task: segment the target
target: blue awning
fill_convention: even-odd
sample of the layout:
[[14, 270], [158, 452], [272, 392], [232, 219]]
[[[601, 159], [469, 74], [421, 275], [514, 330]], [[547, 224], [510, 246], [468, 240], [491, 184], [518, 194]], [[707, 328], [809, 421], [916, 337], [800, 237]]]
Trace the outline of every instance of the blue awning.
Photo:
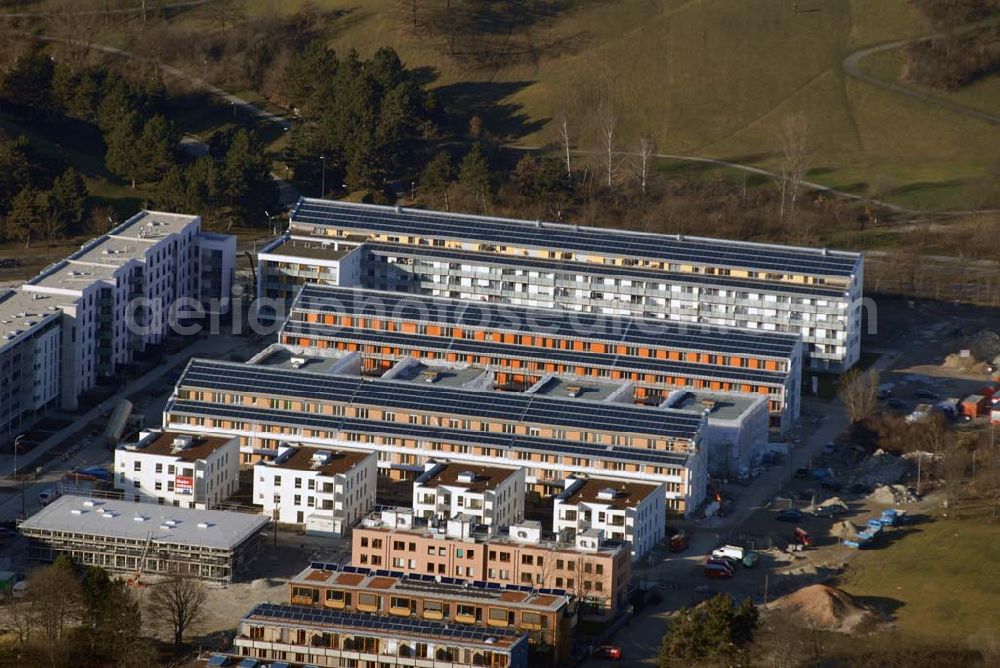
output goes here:
[[238, 668], [256, 668], [259, 663], [257, 659], [249, 658], [245, 658], [238, 664]]
[[208, 661], [208, 666], [224, 666], [229, 662], [229, 657], [221, 655], [213, 655]]

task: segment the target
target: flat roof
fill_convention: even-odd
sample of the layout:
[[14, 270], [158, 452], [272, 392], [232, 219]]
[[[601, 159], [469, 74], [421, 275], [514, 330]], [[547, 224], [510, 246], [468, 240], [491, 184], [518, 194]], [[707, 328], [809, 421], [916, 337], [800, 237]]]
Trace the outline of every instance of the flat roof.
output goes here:
[[62, 260], [47, 268], [37, 276], [30, 280], [28, 284], [77, 292], [81, 292], [94, 283], [100, 281], [115, 281], [116, 266]]
[[704, 265], [756, 268], [760, 270], [847, 277], [854, 273], [860, 253], [676, 235], [657, 234], [535, 221], [520, 220], [308, 198], [300, 198], [291, 213], [290, 222], [330, 227], [357, 232], [475, 241], [505, 246], [566, 250], [603, 256], [636, 257]]
[[[416, 479], [415, 485], [434, 487], [440, 485], [462, 487], [472, 492], [479, 493], [495, 489], [512, 476], [516, 474], [516, 470], [507, 468], [445, 463], [427, 471]], [[470, 474], [471, 479], [465, 479]]]
[[321, 374], [303, 370], [278, 369], [249, 364], [192, 358], [176, 385], [239, 394], [251, 394], [424, 412], [436, 415], [459, 415], [524, 423], [560, 425], [573, 428], [693, 439], [701, 426], [701, 418], [685, 412], [653, 409], [631, 405], [480, 390], [450, 388], [431, 385]]
[[[512, 585], [505, 587], [498, 585], [488, 585], [484, 582], [450, 578], [448, 582], [439, 581], [434, 575], [410, 574], [380, 570], [367, 573], [343, 573], [339, 565], [329, 564], [322, 567], [315, 565], [306, 568], [289, 581], [291, 585], [322, 586], [331, 588], [361, 590], [370, 589], [418, 595], [429, 598], [441, 597], [450, 600], [465, 600], [479, 602], [497, 601], [511, 607], [557, 611], [569, 603], [569, 596], [543, 593], [529, 586]], [[345, 576], [352, 576], [348, 581], [344, 581]]]
[[[193, 546], [221, 550], [232, 550], [248, 538], [268, 526], [268, 520], [258, 514], [184, 508], [154, 504], [101, 499], [96, 500], [81, 496], [62, 495], [25, 520], [20, 526], [20, 531], [61, 532], [142, 541], [150, 539], [156, 544]], [[143, 517], [144, 521], [136, 521], [134, 517]], [[209, 525], [200, 529], [201, 523]]]
[[475, 380], [487, 372], [485, 368], [474, 366], [443, 366], [428, 365], [420, 361], [416, 361], [401, 368], [392, 376], [391, 380], [400, 382], [419, 383], [435, 386], [457, 388], [465, 387], [467, 383]]
[[[589, 459], [622, 461], [668, 467], [684, 467], [689, 459], [687, 453], [621, 446], [609, 446], [554, 439], [476, 431], [467, 431], [442, 427], [345, 418], [249, 406], [236, 407], [208, 402], [173, 399], [168, 404], [164, 413], [196, 417], [270, 424], [335, 432], [361, 433], [376, 436], [395, 436], [427, 441], [438, 441], [476, 446], [486, 446], [505, 450], [536, 452], [542, 454]], [[368, 444], [357, 443], [357, 449], [367, 452], [379, 449]], [[352, 449], [347, 442], [337, 445], [334, 449]]]
[[672, 409], [687, 410], [701, 414], [707, 409], [709, 418], [732, 420], [739, 419], [765, 398], [757, 395], [700, 390], [676, 390], [668, 396], [667, 401]]
[[338, 260], [358, 249], [359, 245], [355, 244], [345, 247], [345, 241], [337, 240], [338, 247], [334, 247], [334, 241], [307, 240], [296, 237], [290, 237], [262, 252], [263, 255], [281, 255], [333, 261]]
[[686, 350], [780, 358], [786, 359], [794, 355], [800, 340], [799, 334], [776, 332], [759, 333], [743, 329], [623, 315], [613, 315], [479, 302], [413, 294], [314, 284], [303, 285], [293, 304], [288, 322], [304, 319], [301, 314], [310, 312], [351, 316], [367, 316], [497, 331], [506, 331], [537, 336], [555, 336], [606, 341], [635, 346], [642, 345]]
[[131, 217], [109, 232], [108, 236], [147, 242], [155, 242], [162, 238], [182, 231], [199, 218], [199, 216], [158, 211], [142, 210]]
[[622, 388], [627, 381], [620, 381], [616, 383], [605, 383], [595, 382], [585, 377], [572, 377], [550, 376], [539, 388], [535, 389], [533, 393], [540, 396], [548, 396], [567, 397], [595, 401], [603, 401]]
[[[345, 355], [329, 355], [317, 354], [313, 351], [295, 352], [283, 346], [273, 345], [267, 348], [250, 360], [251, 364], [290, 370], [305, 370], [317, 373], [328, 373], [343, 359]], [[292, 362], [293, 358], [296, 362]]]
[[462, 644], [500, 651], [505, 651], [526, 639], [526, 635], [511, 630], [469, 625], [450, 624], [415, 618], [388, 616], [297, 606], [263, 603], [256, 606], [244, 617], [244, 621], [269, 620], [301, 628], [305, 627], [321, 629], [337, 628], [353, 631], [361, 631], [390, 638], [426, 638], [445, 639], [450, 643]]
[[345, 451], [313, 448], [295, 445], [283, 452], [272, 462], [262, 463], [257, 465], [286, 470], [307, 471], [317, 472], [323, 475], [331, 476], [347, 472], [363, 462], [373, 453], [369, 452]]
[[24, 292], [17, 290], [0, 290], [0, 348], [12, 342], [20, 336], [43, 325], [47, 321], [60, 316], [61, 312], [58, 308], [59, 300], [50, 294]]
[[[657, 492], [658, 486], [648, 484], [589, 479], [585, 479], [558, 496], [565, 503], [569, 504], [588, 503], [606, 504], [610, 507], [617, 509], [634, 508], [651, 495]], [[603, 492], [614, 492], [612, 498], [602, 498]]]
[[[174, 457], [181, 461], [188, 462], [194, 462], [205, 459], [217, 450], [229, 444], [233, 441], [232, 437], [225, 438], [221, 437], [195, 436], [168, 431], [155, 431], [137, 443], [120, 446], [126, 451], [142, 455]], [[190, 439], [190, 445], [174, 447], [177, 439]]]

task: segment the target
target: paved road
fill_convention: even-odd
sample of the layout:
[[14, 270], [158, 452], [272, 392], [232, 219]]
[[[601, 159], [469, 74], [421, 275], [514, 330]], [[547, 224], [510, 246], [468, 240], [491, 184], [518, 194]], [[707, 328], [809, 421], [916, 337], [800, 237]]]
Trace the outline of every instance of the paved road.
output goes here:
[[[1000, 115], [990, 113], [935, 96], [897, 82], [887, 81], [866, 73], [860, 68], [861, 61], [873, 54], [897, 49], [910, 44], [933, 39], [932, 36], [913, 39], [896, 41], [866, 48], [850, 54], [842, 63], [843, 70], [850, 76], [880, 88], [913, 98], [927, 104], [936, 105], [967, 117], [985, 121], [993, 125], [1000, 125]], [[979, 29], [997, 21], [991, 21], [971, 26], [963, 32]]]

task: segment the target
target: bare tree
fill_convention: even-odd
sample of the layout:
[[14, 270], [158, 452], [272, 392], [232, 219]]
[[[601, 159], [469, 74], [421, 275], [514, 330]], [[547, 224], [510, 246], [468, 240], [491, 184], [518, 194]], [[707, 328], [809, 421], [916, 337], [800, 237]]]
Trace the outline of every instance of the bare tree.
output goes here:
[[786, 117], [782, 122], [779, 135], [782, 153], [781, 178], [781, 197], [779, 219], [781, 223], [788, 222], [795, 224], [795, 208], [800, 192], [801, 185], [807, 171], [808, 151], [808, 128], [805, 115], [800, 112]]
[[41, 215], [41, 230], [42, 237], [46, 244], [46, 248], [50, 250], [52, 243], [65, 237], [66, 228], [63, 213], [49, 208], [43, 211]]
[[616, 159], [615, 154], [618, 124], [618, 116], [610, 101], [606, 97], [598, 104], [597, 118], [600, 135], [602, 159], [604, 163], [604, 170], [606, 174], [606, 185], [611, 188], [616, 168]]
[[204, 606], [207, 596], [207, 591], [203, 583], [188, 577], [176, 576], [153, 587], [149, 596], [149, 609], [153, 617], [159, 619], [171, 629], [174, 645], [181, 645], [185, 633], [191, 626], [199, 622], [204, 614]]
[[570, 137], [568, 127], [568, 118], [564, 113], [559, 120], [559, 124], [560, 140], [563, 147], [567, 176], [572, 177], [571, 150]]
[[969, 463], [969, 453], [957, 443], [952, 442], [945, 448], [942, 463], [942, 477], [944, 481], [944, 489], [950, 512], [949, 516], [954, 517], [954, 512], [961, 498], [961, 494]]
[[82, 594], [79, 581], [70, 564], [57, 562], [51, 566], [35, 571], [28, 579], [27, 599], [30, 605], [29, 619], [32, 626], [40, 630], [45, 638], [44, 649], [52, 665], [62, 665], [63, 651], [67, 649], [67, 627], [79, 618], [82, 608]]
[[844, 405], [852, 423], [860, 422], [871, 416], [877, 408], [878, 400], [877, 394], [880, 377], [877, 371], [871, 370], [863, 372], [853, 368], [841, 378], [838, 397]]
[[649, 175], [652, 167], [656, 152], [656, 142], [649, 134], [644, 134], [640, 137], [639, 148], [639, 171], [640, 186], [643, 196], [647, 193]]

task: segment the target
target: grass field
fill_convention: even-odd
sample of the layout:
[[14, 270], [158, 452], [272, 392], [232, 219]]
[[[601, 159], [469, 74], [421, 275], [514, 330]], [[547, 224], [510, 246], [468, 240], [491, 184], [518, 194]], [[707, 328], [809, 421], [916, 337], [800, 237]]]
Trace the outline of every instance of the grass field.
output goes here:
[[1000, 631], [1000, 586], [989, 558], [984, 558], [984, 546], [1000, 545], [1000, 525], [978, 520], [934, 521], [917, 525], [909, 534], [881, 549], [862, 551], [850, 563], [848, 570], [837, 585], [855, 596], [876, 598], [876, 604], [888, 610], [900, 628], [929, 639], [935, 638], [962, 641], [981, 630]]

